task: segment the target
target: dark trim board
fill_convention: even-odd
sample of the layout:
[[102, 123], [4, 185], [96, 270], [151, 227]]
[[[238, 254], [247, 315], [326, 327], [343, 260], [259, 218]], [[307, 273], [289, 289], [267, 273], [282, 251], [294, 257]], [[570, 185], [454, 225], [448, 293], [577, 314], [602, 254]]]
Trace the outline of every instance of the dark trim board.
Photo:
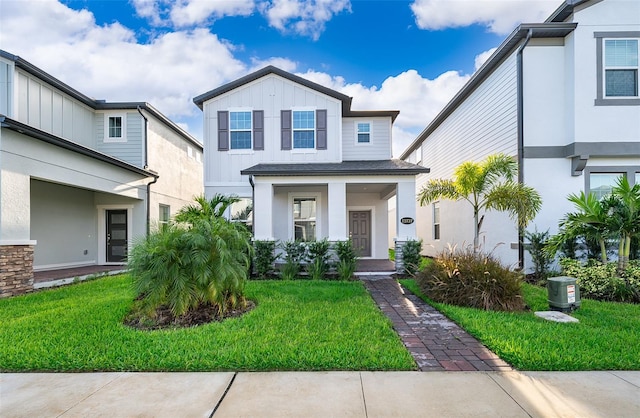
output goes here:
[[605, 157], [640, 156], [640, 140], [633, 142], [576, 142], [563, 146], [530, 146], [524, 148], [524, 158], [534, 159], [539, 158], [566, 158], [579, 156], [594, 157]]

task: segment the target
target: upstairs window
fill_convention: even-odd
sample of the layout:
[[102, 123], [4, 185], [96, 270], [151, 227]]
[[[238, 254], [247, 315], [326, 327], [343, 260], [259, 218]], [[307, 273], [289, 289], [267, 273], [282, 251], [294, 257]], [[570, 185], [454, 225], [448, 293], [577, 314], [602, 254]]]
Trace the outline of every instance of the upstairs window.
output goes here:
[[605, 97], [638, 97], [638, 39], [606, 39], [604, 43]]
[[252, 149], [252, 111], [247, 111], [233, 112], [233, 111], [229, 113], [230, 149]]
[[105, 115], [105, 126], [106, 124], [105, 133], [105, 142], [126, 142], [125, 131], [125, 120], [124, 116], [120, 115]]
[[315, 111], [293, 111], [293, 149], [311, 149], [315, 148]]
[[371, 142], [371, 123], [367, 122], [358, 122], [357, 125], [357, 143], [362, 144]]

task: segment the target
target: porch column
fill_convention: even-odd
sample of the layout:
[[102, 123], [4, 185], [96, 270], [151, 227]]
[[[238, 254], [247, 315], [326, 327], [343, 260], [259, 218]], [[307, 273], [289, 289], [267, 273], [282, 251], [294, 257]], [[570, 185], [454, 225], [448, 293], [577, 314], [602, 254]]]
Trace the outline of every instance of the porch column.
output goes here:
[[333, 181], [328, 184], [328, 240], [333, 242], [346, 240], [348, 235], [347, 232], [346, 194], [346, 182], [342, 181]]
[[254, 240], [274, 240], [273, 227], [273, 186], [271, 182], [262, 182], [256, 181], [254, 188], [254, 208], [253, 212], [254, 232]]
[[416, 206], [417, 204], [415, 190], [415, 178], [412, 177], [410, 181], [405, 181], [397, 183], [396, 198], [396, 227], [395, 250], [395, 264], [396, 272], [402, 274], [404, 271], [404, 264], [402, 256], [402, 248], [407, 241], [417, 239], [416, 230]]

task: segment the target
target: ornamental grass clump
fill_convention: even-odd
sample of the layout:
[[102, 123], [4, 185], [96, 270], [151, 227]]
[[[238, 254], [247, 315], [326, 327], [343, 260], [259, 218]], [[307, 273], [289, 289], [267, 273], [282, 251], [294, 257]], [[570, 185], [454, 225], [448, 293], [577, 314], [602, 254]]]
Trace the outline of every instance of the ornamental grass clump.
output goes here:
[[422, 292], [431, 299], [438, 302], [467, 307], [498, 311], [523, 311], [525, 307], [521, 288], [522, 282], [521, 275], [502, 266], [493, 255], [474, 252], [472, 249], [460, 250], [451, 248], [440, 254], [416, 276], [416, 281]]

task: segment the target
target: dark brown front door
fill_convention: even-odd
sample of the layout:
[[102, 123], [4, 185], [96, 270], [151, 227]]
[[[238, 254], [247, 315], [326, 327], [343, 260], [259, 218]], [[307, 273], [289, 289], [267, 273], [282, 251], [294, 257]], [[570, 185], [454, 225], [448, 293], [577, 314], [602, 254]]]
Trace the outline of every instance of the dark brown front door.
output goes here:
[[106, 258], [106, 262], [122, 262], [126, 261], [127, 251], [127, 210], [106, 210], [106, 227], [107, 231], [106, 240], [106, 249], [107, 253]]
[[362, 257], [371, 257], [371, 211], [349, 211], [349, 232], [351, 240], [355, 248], [359, 251], [358, 255]]

